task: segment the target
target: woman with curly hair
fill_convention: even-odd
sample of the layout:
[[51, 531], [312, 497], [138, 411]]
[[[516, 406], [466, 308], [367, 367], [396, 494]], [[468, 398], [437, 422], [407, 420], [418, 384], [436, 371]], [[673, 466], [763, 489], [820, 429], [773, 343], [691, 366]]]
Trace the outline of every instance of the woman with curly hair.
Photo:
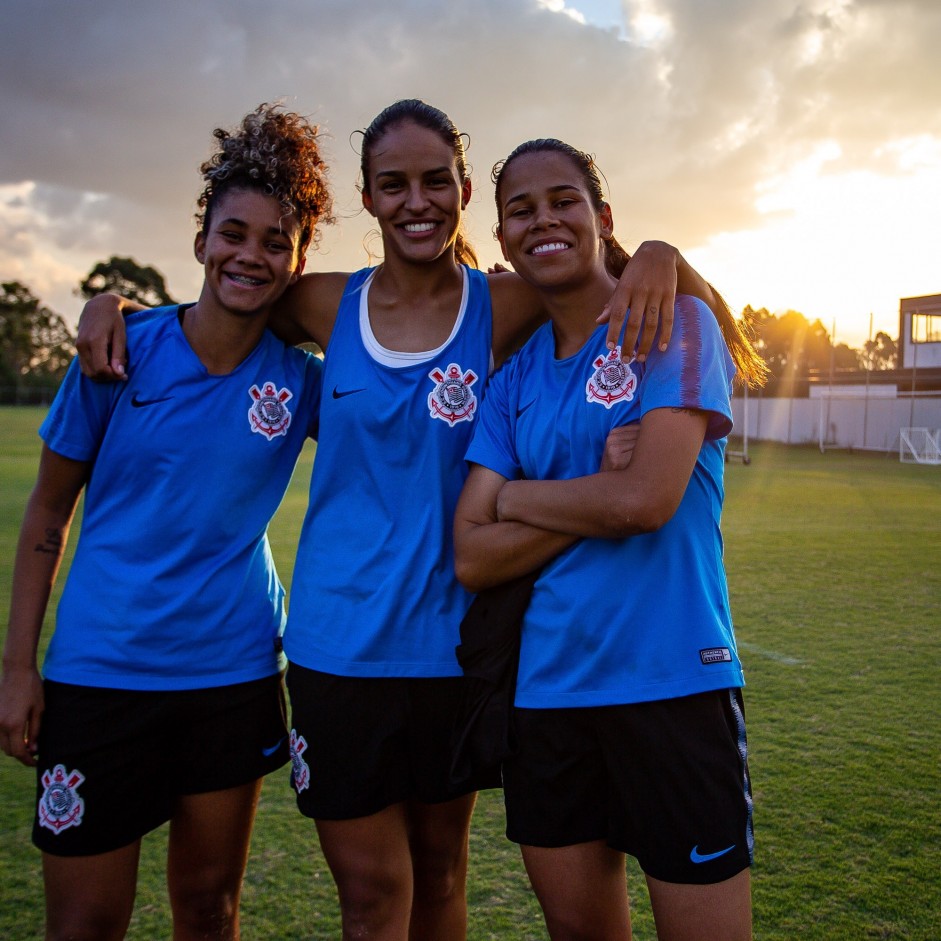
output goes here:
[[[133, 910], [141, 839], [169, 820], [167, 876], [175, 939], [238, 938], [240, 890], [262, 777], [288, 760], [280, 636], [285, 618], [284, 595], [268, 545], [267, 526], [286, 489], [304, 441], [317, 432], [321, 379], [319, 360], [276, 339], [266, 328], [271, 305], [303, 273], [304, 255], [319, 222], [330, 221], [331, 202], [314, 125], [277, 107], [260, 106], [233, 132], [216, 129], [217, 151], [204, 165], [194, 254], [206, 272], [198, 301], [130, 316], [130, 382], [95, 385], [73, 364], [39, 433], [44, 441], [37, 482], [28, 504], [17, 551], [10, 621], [0, 683], [0, 748], [38, 772], [33, 841], [42, 852], [48, 938], [123, 939]], [[36, 664], [43, 619], [79, 496], [85, 490], [84, 520], [41, 675]]]

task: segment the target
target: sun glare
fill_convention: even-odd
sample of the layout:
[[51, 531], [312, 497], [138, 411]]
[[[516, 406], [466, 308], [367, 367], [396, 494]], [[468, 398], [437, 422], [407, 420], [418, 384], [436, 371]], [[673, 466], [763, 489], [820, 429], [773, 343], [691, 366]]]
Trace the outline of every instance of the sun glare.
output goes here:
[[893, 167], [885, 172], [870, 170], [834, 173], [830, 165], [842, 155], [837, 143], [828, 141], [786, 173], [764, 182], [756, 195], [756, 206], [765, 218], [765, 224], [750, 230], [718, 235], [697, 251], [688, 253], [694, 265], [724, 290], [734, 311], [740, 311], [745, 304], [777, 310], [795, 309], [811, 320], [820, 319], [829, 331], [836, 321], [836, 340], [857, 347], [868, 337], [870, 312], [876, 329], [897, 337], [899, 298], [941, 292], [941, 230], [924, 207], [941, 205], [941, 142], [926, 137], [892, 145]]

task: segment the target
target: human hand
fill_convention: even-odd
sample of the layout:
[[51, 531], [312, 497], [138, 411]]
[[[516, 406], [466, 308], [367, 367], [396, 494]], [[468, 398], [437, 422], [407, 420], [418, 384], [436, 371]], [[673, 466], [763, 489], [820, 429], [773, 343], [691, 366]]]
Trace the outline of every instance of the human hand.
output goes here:
[[76, 347], [82, 372], [89, 378], [100, 382], [127, 381], [126, 328], [122, 312], [124, 300], [115, 294], [100, 294], [86, 302], [80, 317]]
[[628, 467], [640, 430], [640, 422], [633, 423], [617, 427], [611, 430], [606, 440], [600, 468], [600, 472], [622, 470]]
[[651, 349], [659, 323], [660, 329], [659, 350], [663, 351], [667, 349], [672, 334], [679, 254], [674, 247], [659, 241], [645, 241], [638, 248], [623, 271], [614, 293], [597, 320], [598, 324], [608, 322], [607, 347], [612, 350], [617, 345], [623, 326], [622, 361], [630, 362], [637, 344], [636, 359], [642, 363]]
[[42, 681], [37, 669], [33, 667], [6, 669], [0, 682], [0, 749], [9, 756], [30, 767], [36, 766], [37, 742], [41, 717], [44, 710], [44, 701]]

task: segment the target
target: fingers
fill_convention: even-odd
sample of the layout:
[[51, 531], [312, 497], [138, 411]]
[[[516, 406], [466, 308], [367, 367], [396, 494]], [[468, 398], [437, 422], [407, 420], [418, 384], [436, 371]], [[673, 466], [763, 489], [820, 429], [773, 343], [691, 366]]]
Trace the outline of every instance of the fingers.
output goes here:
[[640, 422], [635, 422], [630, 424], [616, 427], [609, 432], [605, 445], [600, 471], [608, 471], [623, 470], [629, 465], [640, 431]]
[[124, 319], [120, 311], [101, 306], [93, 308], [91, 300], [86, 306], [80, 319], [76, 347], [82, 372], [86, 377], [99, 382], [112, 382], [118, 380], [126, 380], [126, 329]]
[[675, 314], [674, 307], [675, 294], [667, 299], [665, 299], [661, 307], [661, 316], [660, 339], [658, 348], [661, 353], [666, 351], [672, 338]]
[[0, 749], [7, 755], [25, 765], [31, 767], [36, 766], [37, 740], [39, 729], [39, 715], [30, 716], [30, 720], [21, 727], [26, 732], [10, 733], [4, 729], [0, 730]]
[[94, 378], [106, 371], [109, 367], [107, 342], [102, 343], [83, 333], [80, 329], [76, 344], [80, 367], [83, 374], [89, 378]]
[[608, 349], [615, 349], [623, 329], [623, 337], [620, 343], [622, 360], [629, 361], [635, 353], [638, 361], [643, 362], [652, 348], [660, 327], [659, 349], [664, 352], [672, 336], [677, 278], [677, 251], [665, 243], [648, 241], [641, 244], [623, 271], [609, 303], [598, 319], [599, 323], [608, 322], [607, 343]]
[[[634, 297], [630, 288], [619, 283], [612, 297], [597, 319], [598, 323], [608, 322], [606, 341], [607, 349], [612, 350], [620, 344], [622, 351], [622, 359], [628, 361], [633, 353], [639, 331], [643, 321], [644, 304], [638, 302], [638, 298]], [[623, 340], [621, 335], [623, 330]]]
[[111, 355], [109, 366], [116, 377], [127, 380], [126, 369], [127, 358], [126, 353], [126, 330], [123, 318], [119, 329], [116, 327], [111, 344]]
[[[653, 343], [660, 317], [660, 306], [652, 302], [648, 303], [645, 295], [635, 297], [632, 303], [627, 304], [618, 301], [617, 292], [597, 319], [598, 323], [608, 322], [606, 341], [607, 348], [611, 350], [620, 344], [622, 361], [629, 362], [635, 354], [638, 361], [643, 362]], [[672, 326], [672, 304], [671, 306], [671, 328]]]

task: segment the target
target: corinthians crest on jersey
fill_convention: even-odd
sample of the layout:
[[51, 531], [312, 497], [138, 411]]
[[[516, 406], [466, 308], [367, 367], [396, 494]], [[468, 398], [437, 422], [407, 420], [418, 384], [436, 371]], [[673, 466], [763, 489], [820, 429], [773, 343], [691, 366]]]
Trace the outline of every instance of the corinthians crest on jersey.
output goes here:
[[637, 377], [628, 364], [623, 363], [621, 359], [621, 346], [616, 346], [613, 350], [597, 357], [593, 362], [594, 369], [586, 384], [586, 397], [588, 402], [598, 402], [608, 410], [616, 403], [622, 401], [628, 402], [632, 400], [637, 386]]
[[280, 435], [286, 435], [292, 416], [286, 404], [294, 395], [286, 388], [277, 389], [274, 383], [267, 381], [261, 387], [254, 385], [248, 390], [253, 403], [248, 412], [248, 419], [252, 431], [264, 435], [269, 441]]
[[477, 407], [478, 401], [471, 387], [479, 377], [471, 370], [463, 371], [457, 363], [451, 363], [443, 373], [437, 366], [427, 375], [436, 384], [427, 399], [431, 417], [443, 420], [453, 427], [457, 422], [472, 421]]

